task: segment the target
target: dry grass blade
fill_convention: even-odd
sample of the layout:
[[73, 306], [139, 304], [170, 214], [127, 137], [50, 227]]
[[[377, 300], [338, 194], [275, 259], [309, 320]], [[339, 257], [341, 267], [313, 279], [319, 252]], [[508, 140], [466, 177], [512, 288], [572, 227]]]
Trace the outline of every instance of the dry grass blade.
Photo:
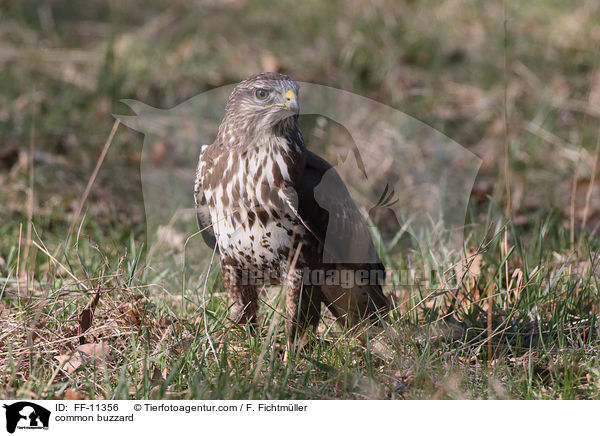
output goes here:
[[[264, 358], [268, 347], [271, 342], [276, 329], [279, 325], [281, 320], [281, 314], [285, 307], [286, 293], [286, 284], [282, 288], [282, 293], [269, 327], [267, 337], [263, 343], [262, 349], [255, 367], [254, 381], [255, 385], [260, 375], [260, 372], [264, 363]], [[290, 265], [289, 274], [293, 273], [298, 258], [302, 247], [302, 242], [300, 242], [295, 252]], [[254, 388], [250, 395], [251, 400], [253, 398]], [[293, 241], [295, 235], [295, 231], [292, 240]]]
[[86, 284], [80, 280], [64, 265], [59, 261], [50, 253], [46, 249], [36, 242], [32, 240], [32, 244], [34, 245], [50, 258], [50, 259], [64, 271], [77, 283], [85, 289], [89, 290]]
[[206, 290], [208, 282], [208, 277], [214, 261], [215, 254], [218, 248], [218, 243], [214, 248], [212, 252], [210, 263], [208, 267], [203, 287], [203, 291], [202, 295], [203, 301], [203, 312], [204, 328], [207, 339], [212, 353], [219, 367], [219, 362], [217, 354], [212, 340], [209, 333], [208, 328], [208, 321], [206, 311]]
[[32, 103], [31, 120], [28, 163], [29, 181], [29, 186], [27, 190], [27, 202], [26, 206], [27, 216], [26, 242], [24, 250], [24, 256], [23, 256], [26, 266], [28, 261], [32, 235], [34, 201], [34, 157], [35, 133], [35, 127], [36, 105], [32, 98]]
[[504, 93], [503, 97], [504, 107], [504, 171], [506, 195], [506, 203], [505, 216], [508, 221], [511, 215], [511, 204], [512, 202], [511, 195], [510, 166], [509, 157], [510, 159], [509, 148], [509, 130], [508, 107], [508, 37], [507, 22], [508, 24], [507, 7], [507, 0], [503, 0], [503, 12], [504, 18], [503, 22], [504, 36]]
[[[83, 209], [83, 206], [90, 192], [110, 146], [111, 145], [115, 134], [121, 122], [117, 119], [114, 123], [108, 138], [105, 143], [102, 151], [95, 168], [90, 178], [78, 205], [76, 212], [73, 217], [67, 235], [67, 241], [69, 240]], [[60, 248], [60, 244], [54, 254], [55, 258]]]
[[569, 228], [570, 242], [572, 246], [574, 244], [575, 236], [575, 204], [577, 188], [577, 181], [578, 179], [582, 148], [580, 147], [575, 167], [571, 188], [570, 213], [570, 224]]
[[[510, 176], [509, 129], [508, 106], [508, 27], [507, 0], [503, 0], [503, 19], [504, 47], [503, 51], [504, 57], [503, 73], [504, 79], [504, 91], [503, 95], [504, 111], [504, 171], [505, 181], [506, 199], [505, 218], [507, 223], [511, 220], [512, 210], [511, 185]], [[488, 288], [487, 332], [488, 338], [488, 370], [491, 374], [492, 359], [491, 355], [492, 349], [491, 343], [493, 311], [493, 301], [492, 297], [493, 291], [490, 286]], [[505, 273], [507, 285], [509, 280], [508, 273], [508, 261], [506, 257], [508, 253], [508, 225], [504, 227], [504, 238], [501, 247], [501, 254], [505, 261]]]
[[591, 196], [594, 186], [597, 168], [598, 159], [600, 158], [600, 133], [597, 138], [596, 147], [592, 167], [590, 182], [586, 193], [585, 204], [582, 220], [582, 230], [585, 230], [588, 215], [589, 211], [589, 207]]
[[493, 296], [496, 286], [494, 281], [492, 285], [488, 286], [487, 293], [488, 304], [487, 317], [487, 347], [488, 358], [487, 360], [488, 370], [491, 374], [492, 366], [492, 341], [493, 331], [492, 327], [493, 315]]
[[20, 286], [20, 270], [21, 256], [22, 234], [22, 223], [20, 223], [19, 226], [19, 236], [17, 250], [17, 258], [16, 271], [17, 287], [17, 291], [18, 295], [21, 295]]

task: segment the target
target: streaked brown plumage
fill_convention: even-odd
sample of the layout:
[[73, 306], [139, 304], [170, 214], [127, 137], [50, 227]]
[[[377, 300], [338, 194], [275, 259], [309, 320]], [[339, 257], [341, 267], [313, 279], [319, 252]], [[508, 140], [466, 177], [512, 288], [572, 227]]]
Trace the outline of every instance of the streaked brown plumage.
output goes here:
[[[258, 307], [258, 289], [264, 284], [286, 284], [286, 330], [290, 340], [319, 324], [322, 302], [343, 323], [352, 325], [364, 318], [387, 313], [390, 304], [381, 289], [385, 271], [374, 247], [366, 224], [339, 176], [329, 163], [306, 149], [298, 125], [298, 84], [287, 76], [276, 73], [260, 73], [247, 78], [234, 89], [227, 103], [226, 112], [214, 143], [204, 148], [201, 154], [196, 178], [195, 195], [198, 221], [205, 242], [211, 246], [218, 244], [224, 285], [232, 301], [231, 318], [240, 323], [255, 320]], [[376, 281], [347, 287], [333, 279], [327, 282], [307, 280], [311, 272], [328, 271], [333, 278], [363, 270], [375, 273]], [[302, 243], [295, 269], [290, 270], [290, 257]]]

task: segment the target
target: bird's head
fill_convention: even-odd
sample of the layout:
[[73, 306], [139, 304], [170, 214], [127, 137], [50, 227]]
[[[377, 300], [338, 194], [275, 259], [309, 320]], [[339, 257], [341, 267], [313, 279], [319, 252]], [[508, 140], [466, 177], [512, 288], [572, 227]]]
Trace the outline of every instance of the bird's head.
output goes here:
[[250, 126], [260, 130], [274, 127], [278, 125], [284, 125], [295, 121], [299, 112], [298, 94], [299, 84], [284, 74], [268, 72], [253, 75], [238, 84], [233, 91], [228, 100], [226, 110], [228, 118], [235, 119], [236, 124]]

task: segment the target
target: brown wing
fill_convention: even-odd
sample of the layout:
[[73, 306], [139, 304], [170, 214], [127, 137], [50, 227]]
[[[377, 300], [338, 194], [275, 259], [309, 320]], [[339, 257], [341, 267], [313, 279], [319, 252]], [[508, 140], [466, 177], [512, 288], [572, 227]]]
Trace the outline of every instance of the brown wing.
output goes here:
[[[196, 216], [197, 223], [203, 239], [206, 244], [212, 249], [214, 249], [216, 244], [216, 240], [210, 216], [209, 210], [203, 190], [201, 182], [202, 176], [200, 173], [200, 160], [199, 163], [195, 178], [194, 193]], [[202, 146], [202, 151], [206, 150], [207, 146]]]
[[298, 210], [300, 217], [324, 246], [323, 263], [355, 264], [360, 265], [382, 265], [365, 220], [352, 199], [343, 181], [335, 169], [325, 160], [313, 153], [307, 151], [306, 165], [301, 178], [296, 186], [299, 201]]
[[307, 159], [304, 172], [296, 187], [298, 195], [298, 212], [300, 217], [310, 230], [324, 246], [322, 263], [341, 268], [369, 270], [381, 278], [378, 282], [346, 289], [339, 287], [323, 291], [331, 302], [349, 302], [334, 305], [345, 312], [349, 311], [351, 305], [356, 306], [362, 317], [378, 312], [386, 312], [390, 303], [383, 293], [381, 286], [385, 275], [385, 268], [380, 259], [371, 238], [370, 232], [364, 218], [360, 213], [338, 173], [328, 162], [307, 150]]

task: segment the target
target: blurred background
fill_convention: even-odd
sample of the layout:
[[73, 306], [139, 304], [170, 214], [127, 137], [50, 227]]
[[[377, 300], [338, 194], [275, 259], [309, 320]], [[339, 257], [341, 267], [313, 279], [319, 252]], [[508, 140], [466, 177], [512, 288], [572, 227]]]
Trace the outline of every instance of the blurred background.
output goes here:
[[[262, 0], [142, 2], [90, 1], [4, 1], [0, 1], [0, 227], [0, 257], [6, 258], [8, 247], [33, 207], [35, 225], [45, 239], [69, 223], [114, 121], [113, 113], [132, 114], [120, 99], [135, 99], [157, 108], [170, 108], [208, 89], [236, 82], [260, 70], [282, 71], [301, 81], [327, 85], [367, 96], [423, 121], [469, 149], [483, 160], [471, 199], [472, 207], [505, 202], [503, 178], [505, 122], [504, 117], [504, 86], [506, 82], [513, 219], [519, 226], [553, 213], [569, 228], [598, 228], [600, 199], [597, 179], [592, 181], [600, 103], [600, 75], [596, 69], [600, 36], [600, 3], [593, 1], [562, 2], [549, 0], [508, 4], [507, 34], [505, 38], [502, 2], [450, 0], [422, 1], [267, 2]], [[87, 203], [92, 222], [114, 241], [143, 231], [144, 215], [139, 176], [142, 135], [121, 125], [115, 137]], [[34, 168], [32, 205], [28, 201], [30, 165]]]
[[[169, 391], [186, 398], [453, 398], [597, 398], [600, 394], [600, 364], [598, 358], [600, 183], [598, 173], [600, 98], [600, 2], [594, 0], [483, 1], [479, 0], [268, 1], [264, 0], [78, 1], [0, 0], [0, 317], [0, 396], [52, 398], [150, 398], [150, 387], [161, 383], [159, 398]], [[136, 100], [154, 108], [171, 109], [199, 95], [264, 70], [283, 72], [302, 82], [324, 85], [367, 97], [424, 122], [423, 139], [436, 130], [482, 159], [467, 208], [464, 245], [453, 253], [471, 259], [471, 265], [455, 264], [443, 246], [421, 256], [403, 244], [398, 235], [381, 238], [386, 266], [412, 272], [433, 259], [442, 269], [432, 292], [400, 284], [391, 294], [395, 307], [390, 342], [394, 352], [382, 365], [363, 347], [346, 348], [328, 329], [310, 359], [282, 363], [278, 353], [283, 339], [269, 336], [263, 343], [269, 365], [256, 369], [260, 341], [245, 343], [227, 320], [228, 301], [218, 279], [187, 281], [179, 265], [146, 269], [146, 215], [142, 182], [144, 161], [160, 168], [180, 163], [169, 153], [172, 138], [150, 138], [122, 124], [111, 137], [116, 115], [135, 115], [123, 99]], [[93, 370], [57, 372], [76, 346], [92, 346], [105, 341], [116, 356], [100, 384]], [[352, 144], [346, 129], [313, 117], [303, 130], [309, 146], [335, 161], [336, 145]], [[166, 254], [185, 262], [186, 233], [166, 230]], [[267, 295], [261, 316], [269, 324], [280, 297]], [[83, 315], [103, 296], [93, 321]], [[389, 167], [387, 152], [373, 171]], [[211, 108], [215, 128], [223, 107]], [[419, 147], [419, 129], [415, 129], [409, 145]], [[459, 180], [465, 171], [458, 161], [454, 172]], [[157, 286], [165, 278], [178, 285]], [[163, 184], [167, 197], [173, 185]], [[178, 191], [191, 193], [191, 184]]]

